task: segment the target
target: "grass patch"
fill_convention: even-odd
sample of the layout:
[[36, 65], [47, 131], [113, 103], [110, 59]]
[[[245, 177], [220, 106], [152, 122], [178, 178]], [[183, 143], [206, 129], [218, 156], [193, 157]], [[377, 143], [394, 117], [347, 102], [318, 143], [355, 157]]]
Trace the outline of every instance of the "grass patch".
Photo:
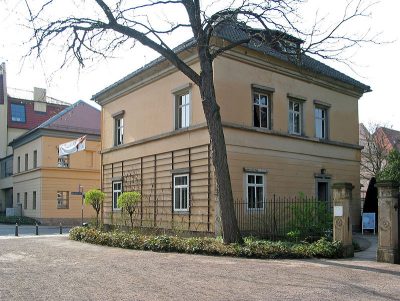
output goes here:
[[22, 217], [16, 216], [9, 216], [9, 217], [2, 215], [4, 216], [0, 216], [0, 224], [13, 224], [18, 223], [18, 225], [35, 225], [36, 223], [36, 221], [39, 225], [41, 223], [32, 218], [23, 216]]
[[193, 254], [214, 255], [238, 257], [257, 258], [266, 259], [311, 258], [315, 257], [322, 258], [338, 258], [342, 256], [342, 244], [339, 242], [331, 242], [324, 238], [312, 243], [274, 242], [252, 238], [246, 238], [244, 244], [224, 244], [221, 239], [216, 238], [198, 237], [185, 238], [177, 236], [159, 235], [146, 235], [136, 232], [105, 232], [93, 228], [81, 227], [75, 227], [70, 230], [69, 235], [70, 239], [83, 242], [108, 246], [139, 250], [148, 250], [158, 252], [172, 252]]

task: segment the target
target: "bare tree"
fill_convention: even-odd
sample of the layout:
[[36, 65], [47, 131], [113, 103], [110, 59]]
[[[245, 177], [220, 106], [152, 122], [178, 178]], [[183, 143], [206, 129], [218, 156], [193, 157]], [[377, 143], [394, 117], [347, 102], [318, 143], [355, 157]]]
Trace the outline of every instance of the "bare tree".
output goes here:
[[[340, 60], [340, 54], [347, 48], [358, 46], [364, 42], [374, 42], [374, 38], [365, 33], [355, 35], [344, 29], [354, 21], [367, 16], [370, 5], [362, 0], [352, 1], [345, 7], [343, 17], [321, 30], [322, 18], [316, 17], [314, 26], [308, 31], [299, 27], [301, 16], [297, 13], [304, 0], [233, 0], [229, 1], [171, 0], [139, 0], [135, 1], [113, 0], [70, 1], [42, 0], [42, 4], [38, 7], [38, 0], [24, 0], [30, 12], [29, 22], [34, 31], [32, 52], [36, 51], [39, 56], [50, 45], [65, 45], [63, 64], [75, 58], [81, 66], [95, 57], [111, 57], [117, 49], [132, 46], [137, 42], [154, 50], [167, 60], [199, 87], [204, 112], [208, 127], [212, 152], [212, 161], [214, 165], [218, 200], [220, 205], [223, 236], [226, 243], [242, 241], [235, 216], [232, 191], [220, 111], [216, 98], [213, 79], [213, 60], [223, 53], [239, 45], [258, 44], [268, 44], [276, 50], [293, 58], [292, 62], [301, 68], [301, 59], [306, 52], [320, 57]], [[184, 31], [191, 32], [192, 39], [188, 42], [196, 49], [200, 65], [200, 71], [196, 71], [170, 47], [170, 37], [177, 35], [179, 37]], [[219, 43], [215, 37], [220, 27], [230, 21], [246, 35], [228, 43]], [[65, 15], [55, 11], [56, 2], [61, 2]], [[306, 41], [301, 48], [301, 40]], [[160, 15], [166, 18], [160, 20]]]
[[391, 148], [390, 141], [388, 141], [387, 136], [383, 132], [384, 125], [379, 124], [375, 123], [371, 123], [366, 127], [362, 124], [360, 124], [360, 143], [363, 148], [361, 152], [361, 170], [360, 174], [362, 180], [366, 180], [368, 181], [373, 177], [377, 178], [386, 165], [387, 161], [387, 158]]

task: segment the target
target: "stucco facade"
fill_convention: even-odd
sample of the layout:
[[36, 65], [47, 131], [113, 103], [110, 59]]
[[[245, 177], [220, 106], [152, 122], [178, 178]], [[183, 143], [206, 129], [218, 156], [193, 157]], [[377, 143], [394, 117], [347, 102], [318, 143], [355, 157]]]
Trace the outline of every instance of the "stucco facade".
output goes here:
[[[94, 188], [100, 188], [100, 178], [99, 174], [100, 158], [98, 151], [100, 147], [100, 141], [86, 141], [86, 150], [70, 155], [69, 167], [61, 167], [58, 163], [58, 155], [57, 146], [61, 144], [72, 140], [73, 137], [60, 137], [42, 136], [19, 147], [14, 148], [14, 154], [15, 158], [20, 157], [21, 171], [18, 173], [18, 159], [14, 161], [14, 173], [13, 177], [14, 185], [14, 198], [13, 202], [15, 207], [21, 206], [23, 215], [35, 218], [46, 224], [55, 224], [62, 222], [65, 224], [79, 224], [81, 216], [81, 196], [77, 195], [71, 195], [71, 192], [79, 191], [79, 185], [82, 185], [84, 191]], [[95, 217], [95, 213], [91, 206], [84, 205], [83, 211], [85, 221]], [[58, 204], [57, 192], [66, 192], [68, 195], [68, 202], [65, 206]], [[37, 151], [37, 164], [35, 168], [34, 164], [34, 152]], [[28, 170], [25, 170], [25, 160], [27, 154], [28, 156]], [[33, 200], [36, 196], [36, 202]]]
[[[348, 182], [354, 185], [351, 208], [353, 225], [358, 226], [360, 218], [360, 148], [358, 144], [358, 100], [364, 92], [350, 85], [325, 76], [320, 76], [243, 47], [237, 47], [214, 60], [214, 78], [217, 100], [221, 109], [231, 180], [235, 199], [244, 201], [248, 198], [246, 177], [250, 174], [262, 175], [263, 197], [282, 196], [295, 196], [302, 192], [309, 196], [322, 197], [320, 189], [324, 189], [327, 201], [331, 199], [331, 185], [336, 182]], [[136, 225], [210, 232], [218, 231], [218, 219], [213, 168], [210, 162], [210, 141], [198, 88], [173, 67], [161, 62], [131, 76], [97, 94], [94, 98], [102, 107], [102, 188], [107, 194], [103, 215], [105, 223], [121, 223], [120, 210], [113, 205], [113, 200], [120, 192], [118, 184], [122, 185], [122, 191], [137, 190], [142, 192], [142, 201], [135, 215]], [[269, 126], [255, 126], [254, 92], [268, 94]], [[185, 210], [176, 210], [176, 191], [183, 191], [176, 185], [175, 176], [188, 176], [189, 204]], [[181, 129], [176, 126], [177, 114], [181, 114], [179, 101], [182, 94], [189, 95], [190, 105], [188, 112], [189, 125]], [[291, 116], [289, 112], [290, 100], [300, 104], [300, 133], [291, 133], [289, 124]], [[324, 108], [324, 137], [318, 137], [316, 130], [316, 108]], [[198, 60], [191, 49], [180, 54], [194, 70], [198, 70]], [[123, 143], [116, 145], [116, 121], [123, 118]]]

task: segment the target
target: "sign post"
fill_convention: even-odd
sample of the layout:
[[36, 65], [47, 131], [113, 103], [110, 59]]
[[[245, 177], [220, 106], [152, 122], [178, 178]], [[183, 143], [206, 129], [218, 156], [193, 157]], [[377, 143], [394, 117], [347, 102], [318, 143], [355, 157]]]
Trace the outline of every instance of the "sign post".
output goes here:
[[81, 225], [83, 225], [83, 217], [84, 203], [83, 205], [84, 200], [84, 196], [85, 196], [83, 192], [83, 185], [82, 187], [79, 183], [78, 190], [77, 192], [71, 192], [71, 195], [80, 195], [81, 197]]

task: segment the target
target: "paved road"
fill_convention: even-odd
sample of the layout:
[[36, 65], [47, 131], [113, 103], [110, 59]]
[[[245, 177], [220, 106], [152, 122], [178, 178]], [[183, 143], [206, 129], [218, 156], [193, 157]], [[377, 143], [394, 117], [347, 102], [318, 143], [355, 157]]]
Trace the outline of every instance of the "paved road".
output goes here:
[[158, 253], [119, 249], [92, 245], [71, 241], [65, 236], [19, 237], [0, 237], [0, 300], [364, 300], [400, 300], [400, 266], [359, 260], [259, 260], [166, 253]]
[[[5, 224], [0, 224], [0, 236], [15, 236], [15, 225]], [[34, 235], [35, 235], [36, 231], [36, 230], [35, 226], [25, 225], [22, 225], [18, 226], [18, 232], [19, 236]], [[39, 226], [39, 235], [44, 235], [59, 234], [59, 227], [57, 226]], [[68, 233], [70, 229], [70, 227], [63, 227], [62, 232], [64, 233]]]

